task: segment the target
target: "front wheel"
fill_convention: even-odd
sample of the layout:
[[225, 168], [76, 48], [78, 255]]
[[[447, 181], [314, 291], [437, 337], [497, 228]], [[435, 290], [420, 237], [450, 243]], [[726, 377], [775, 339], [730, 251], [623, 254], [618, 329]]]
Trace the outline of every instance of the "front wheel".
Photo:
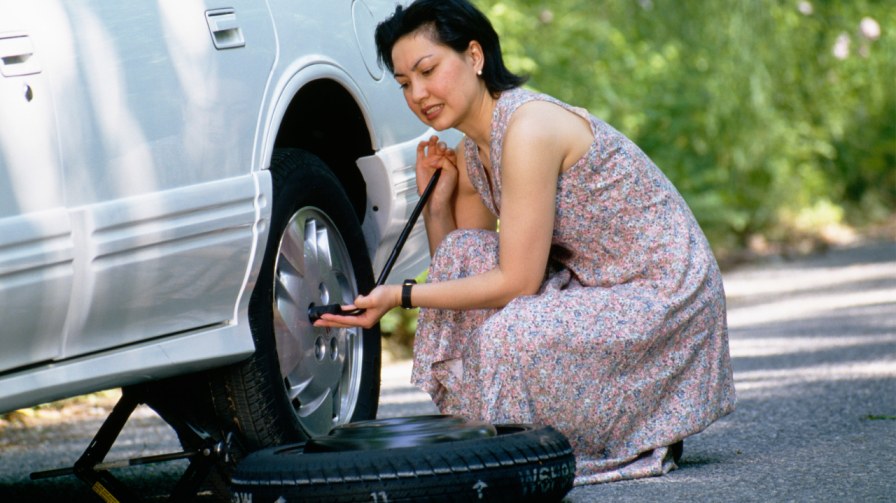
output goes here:
[[361, 229], [352, 205], [337, 179], [319, 158], [301, 150], [285, 149], [274, 152], [271, 170], [274, 186], [274, 197], [270, 233], [259, 277], [250, 301], [249, 317], [257, 350], [250, 359], [230, 369], [224, 378], [214, 384], [217, 408], [224, 410], [250, 450], [326, 434], [333, 426], [375, 417], [379, 395], [380, 343], [379, 329], [327, 329], [312, 327], [307, 315], [309, 306], [334, 303], [349, 304], [361, 292], [367, 292], [373, 285], [371, 266]]

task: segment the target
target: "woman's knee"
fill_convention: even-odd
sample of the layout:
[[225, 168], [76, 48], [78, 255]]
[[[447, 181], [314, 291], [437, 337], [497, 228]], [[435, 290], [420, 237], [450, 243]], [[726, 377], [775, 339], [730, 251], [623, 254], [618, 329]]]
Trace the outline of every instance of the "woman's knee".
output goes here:
[[498, 237], [496, 232], [478, 229], [458, 229], [448, 234], [439, 245], [433, 258], [430, 268], [430, 279], [436, 281], [441, 281], [483, 273], [493, 269], [497, 266], [498, 252]]

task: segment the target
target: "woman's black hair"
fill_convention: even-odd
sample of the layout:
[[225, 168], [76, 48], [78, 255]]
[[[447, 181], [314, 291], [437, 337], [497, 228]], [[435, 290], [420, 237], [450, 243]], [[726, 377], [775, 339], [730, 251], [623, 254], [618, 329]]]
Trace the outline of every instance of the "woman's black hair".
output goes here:
[[379, 24], [376, 30], [375, 39], [379, 58], [393, 74], [394, 64], [392, 58], [392, 49], [399, 39], [420, 29], [429, 30], [434, 41], [446, 45], [461, 54], [467, 50], [471, 41], [476, 41], [481, 45], [484, 55], [484, 65], [482, 69], [482, 77], [488, 90], [495, 97], [503, 91], [518, 87], [528, 79], [512, 73], [504, 64], [498, 35], [485, 15], [467, 0], [416, 0], [407, 7], [398, 5], [391, 17]]

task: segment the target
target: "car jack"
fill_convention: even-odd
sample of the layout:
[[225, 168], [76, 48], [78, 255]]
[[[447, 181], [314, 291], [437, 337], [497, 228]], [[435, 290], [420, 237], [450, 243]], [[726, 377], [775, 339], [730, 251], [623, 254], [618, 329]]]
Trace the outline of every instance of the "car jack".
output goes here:
[[193, 500], [200, 487], [217, 461], [228, 461], [231, 444], [232, 434], [224, 441], [215, 442], [207, 433], [185, 422], [186, 430], [195, 435], [196, 445], [203, 445], [200, 449], [108, 462], [103, 461], [135, 409], [144, 402], [143, 393], [134, 388], [125, 388], [121, 397], [84, 452], [72, 467], [30, 473], [30, 479], [37, 480], [69, 475], [74, 475], [84, 482], [106, 503], [137, 503], [144, 501], [108, 471], [112, 469], [184, 459], [189, 459], [190, 463], [172, 491], [168, 500], [173, 502]]

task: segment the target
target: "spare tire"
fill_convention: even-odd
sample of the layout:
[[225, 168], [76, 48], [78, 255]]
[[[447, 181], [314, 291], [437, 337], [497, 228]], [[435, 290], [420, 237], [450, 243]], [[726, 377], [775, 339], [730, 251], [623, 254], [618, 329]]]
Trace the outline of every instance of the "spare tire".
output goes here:
[[550, 427], [530, 425], [467, 423], [455, 416], [423, 416], [358, 422], [335, 428], [328, 436], [315, 438], [305, 442], [269, 448], [252, 453], [240, 462], [232, 479], [233, 501], [323, 502], [332, 503], [364, 502], [386, 503], [432, 501], [458, 502], [481, 501], [514, 503], [559, 501], [572, 489], [575, 472], [575, 460], [569, 442], [562, 434]]

